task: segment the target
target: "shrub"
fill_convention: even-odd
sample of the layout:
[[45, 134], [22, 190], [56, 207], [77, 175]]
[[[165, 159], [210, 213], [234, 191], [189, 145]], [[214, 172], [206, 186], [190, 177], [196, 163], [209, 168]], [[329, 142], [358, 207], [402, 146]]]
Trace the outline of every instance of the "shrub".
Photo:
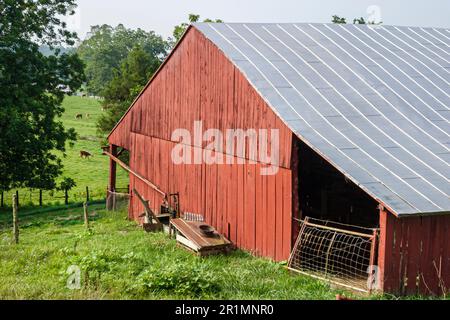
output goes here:
[[157, 266], [153, 266], [139, 274], [137, 281], [133, 288], [136, 293], [159, 291], [164, 291], [181, 295], [197, 297], [206, 295], [220, 291], [219, 280], [215, 274], [199, 263], [188, 264], [182, 263], [173, 263], [164, 267]]

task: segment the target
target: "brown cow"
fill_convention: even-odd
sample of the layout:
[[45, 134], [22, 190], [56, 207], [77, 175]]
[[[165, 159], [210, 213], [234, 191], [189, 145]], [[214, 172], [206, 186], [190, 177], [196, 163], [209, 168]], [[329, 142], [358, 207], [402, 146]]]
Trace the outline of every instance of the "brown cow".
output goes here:
[[84, 150], [80, 151], [80, 157], [82, 158], [89, 159], [90, 157], [94, 157], [93, 156], [90, 152], [86, 151], [82, 151]]
[[75, 116], [76, 120], [79, 120], [80, 118], [80, 121], [83, 117], [83, 115], [82, 114], [78, 114]]

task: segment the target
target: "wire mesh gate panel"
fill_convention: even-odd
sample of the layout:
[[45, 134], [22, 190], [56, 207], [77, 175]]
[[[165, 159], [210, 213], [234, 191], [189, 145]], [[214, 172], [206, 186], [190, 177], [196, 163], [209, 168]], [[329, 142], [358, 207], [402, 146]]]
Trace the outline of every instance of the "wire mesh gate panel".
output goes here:
[[377, 242], [378, 229], [369, 229], [310, 218], [306, 217], [302, 222], [299, 234], [289, 260], [289, 269], [359, 291], [366, 292], [370, 292], [376, 288], [376, 275], [375, 258]]
[[107, 193], [106, 206], [107, 210], [112, 211], [118, 211], [127, 209], [129, 205], [130, 198], [130, 194], [110, 191], [108, 189]]

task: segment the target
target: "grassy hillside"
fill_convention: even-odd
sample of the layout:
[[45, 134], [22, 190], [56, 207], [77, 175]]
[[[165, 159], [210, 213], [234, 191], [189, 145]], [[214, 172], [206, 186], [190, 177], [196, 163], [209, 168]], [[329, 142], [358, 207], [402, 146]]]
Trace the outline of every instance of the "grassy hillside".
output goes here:
[[[74, 128], [78, 134], [78, 140], [73, 148], [68, 148], [67, 153], [67, 157], [64, 161], [64, 176], [72, 177], [77, 183], [77, 191], [84, 192], [85, 187], [88, 186], [93, 190], [96, 197], [103, 197], [108, 183], [109, 162], [108, 157], [102, 155], [100, 143], [96, 134], [96, 122], [102, 113], [100, 103], [94, 99], [75, 97], [67, 97], [64, 102], [65, 112], [62, 121], [67, 128]], [[128, 176], [125, 171], [118, 168], [117, 187], [126, 187], [128, 184]], [[78, 156], [81, 150], [89, 152], [94, 155], [92, 159], [82, 159]], [[75, 120], [76, 114], [83, 114], [83, 120]], [[89, 118], [85, 117], [89, 113]]]
[[[91, 232], [86, 230], [81, 219], [81, 209], [72, 209], [22, 217], [20, 245], [11, 244], [10, 222], [8, 217], [0, 216], [0, 299], [201, 299], [334, 299], [336, 294], [343, 291], [332, 289], [326, 284], [308, 277], [290, 275], [283, 266], [264, 259], [255, 258], [244, 252], [237, 251], [227, 256], [217, 256], [206, 258], [199, 258], [177, 246], [176, 242], [163, 233], [147, 234], [133, 222], [126, 221], [124, 213], [109, 213], [98, 207], [89, 208], [92, 215]], [[67, 270], [73, 264], [81, 269], [81, 290], [69, 290], [66, 285], [68, 277]]]
[[[64, 125], [68, 128], [74, 128], [78, 134], [78, 140], [73, 147], [67, 147], [67, 157], [63, 159], [64, 168], [63, 177], [70, 177], [76, 181], [77, 187], [70, 194], [69, 201], [74, 202], [84, 201], [85, 197], [85, 191], [87, 185], [90, 190], [90, 194], [93, 199], [100, 199], [105, 197], [105, 193], [108, 182], [108, 175], [109, 161], [107, 157], [101, 155], [102, 151], [100, 147], [100, 143], [96, 134], [96, 122], [98, 118], [102, 113], [100, 103], [95, 99], [76, 97], [66, 97], [63, 104], [65, 112], [62, 118]], [[29, 206], [32, 202], [35, 206], [38, 202], [38, 191], [23, 190], [19, 190], [19, 195], [21, 202], [21, 206]], [[64, 201], [62, 192], [57, 192], [52, 195], [48, 192], [44, 192], [44, 203], [48, 205], [55, 205], [60, 204]], [[125, 171], [118, 168], [117, 187], [126, 187], [128, 184], [128, 176]], [[81, 150], [87, 151], [94, 155], [92, 159], [81, 159], [79, 156]], [[12, 191], [4, 195], [7, 205], [11, 202]], [[76, 114], [83, 114], [83, 120], [76, 120]]]

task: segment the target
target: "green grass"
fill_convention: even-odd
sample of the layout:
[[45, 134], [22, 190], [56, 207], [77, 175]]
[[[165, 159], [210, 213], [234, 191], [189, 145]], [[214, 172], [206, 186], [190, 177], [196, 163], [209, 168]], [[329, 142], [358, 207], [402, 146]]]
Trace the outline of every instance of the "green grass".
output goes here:
[[[7, 216], [0, 216], [0, 299], [265, 299], [334, 299], [336, 294], [344, 292], [330, 288], [327, 284], [304, 276], [292, 275], [281, 265], [261, 258], [255, 258], [241, 251], [237, 251], [225, 256], [216, 256], [205, 258], [200, 258], [177, 246], [176, 242], [163, 233], [147, 234], [133, 222], [127, 221], [125, 213], [113, 213], [105, 212], [100, 205], [90, 207], [91, 219], [91, 232], [86, 231], [81, 218], [82, 209], [70, 209], [25, 216], [21, 220], [20, 244], [16, 245], [11, 243], [10, 221]], [[81, 290], [69, 290], [66, 285], [68, 277], [66, 271], [70, 265], [78, 265], [81, 269]], [[346, 297], [352, 294], [345, 292]]]
[[[84, 201], [86, 194], [86, 185], [90, 190], [90, 195], [92, 199], [101, 199], [105, 197], [106, 189], [108, 183], [109, 165], [109, 161], [107, 157], [102, 155], [101, 145], [96, 134], [96, 121], [102, 113], [100, 103], [95, 99], [76, 97], [66, 97], [63, 104], [65, 112], [61, 119], [66, 128], [74, 128], [78, 135], [78, 139], [73, 147], [67, 147], [67, 157], [63, 158], [63, 162], [64, 168], [62, 177], [69, 177], [75, 180], [78, 186], [69, 193], [69, 201], [76, 202]], [[31, 191], [22, 188], [19, 192], [20, 201], [22, 206], [30, 207], [38, 204], [39, 194], [37, 190]], [[54, 192], [53, 195], [49, 192], [44, 192], [43, 196], [44, 204], [52, 206], [59, 205], [64, 203], [63, 192]], [[119, 168], [117, 172], [117, 187], [127, 187], [128, 183], [128, 177], [127, 173]], [[91, 159], [82, 159], [78, 156], [81, 150], [87, 151], [94, 155]], [[5, 204], [10, 204], [12, 195], [15, 190], [4, 194]], [[83, 114], [83, 120], [75, 120], [76, 114]], [[90, 114], [89, 119], [85, 115]], [[30, 208], [23, 208], [27, 210]]]

